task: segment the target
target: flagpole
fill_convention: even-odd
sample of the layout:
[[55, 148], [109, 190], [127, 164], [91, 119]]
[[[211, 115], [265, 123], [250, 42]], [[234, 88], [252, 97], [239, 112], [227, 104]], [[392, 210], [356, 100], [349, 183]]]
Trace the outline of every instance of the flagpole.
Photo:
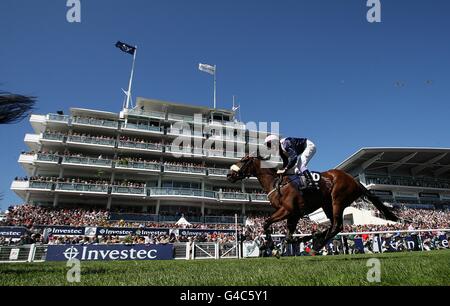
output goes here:
[[216, 109], [216, 65], [214, 65], [214, 109]]
[[129, 82], [129, 85], [127, 95], [127, 99], [125, 108], [128, 109], [129, 109], [130, 102], [131, 98], [131, 91], [133, 79], [134, 73], [136, 56], [137, 52], [137, 46], [135, 46], [135, 50], [134, 50], [132, 67], [131, 74]]

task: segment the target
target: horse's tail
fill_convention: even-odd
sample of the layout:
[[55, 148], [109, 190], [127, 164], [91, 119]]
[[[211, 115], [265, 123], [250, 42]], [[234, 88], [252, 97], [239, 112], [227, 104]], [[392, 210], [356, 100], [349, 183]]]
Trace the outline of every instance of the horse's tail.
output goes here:
[[378, 197], [370, 192], [366, 187], [359, 182], [358, 183], [359, 185], [363, 194], [364, 199], [365, 198], [373, 204], [379, 211], [383, 213], [383, 214], [388, 220], [396, 222], [401, 221], [399, 217], [394, 214], [388, 207], [384, 205]]

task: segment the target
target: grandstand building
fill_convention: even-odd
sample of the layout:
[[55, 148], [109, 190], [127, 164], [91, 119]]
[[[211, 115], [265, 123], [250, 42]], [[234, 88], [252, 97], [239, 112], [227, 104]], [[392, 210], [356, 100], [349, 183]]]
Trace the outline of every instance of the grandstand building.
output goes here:
[[[270, 205], [257, 180], [252, 178], [238, 184], [230, 184], [226, 178], [229, 167], [249, 151], [249, 146], [256, 146], [267, 136], [267, 132], [252, 131], [236, 119], [233, 111], [208, 108], [149, 99], [138, 98], [134, 109], [124, 109], [119, 113], [77, 108], [72, 108], [69, 115], [62, 114], [32, 115], [30, 121], [35, 133], [25, 135], [25, 142], [30, 151], [20, 154], [19, 161], [27, 173], [27, 177], [14, 179], [11, 187], [25, 202], [31, 204], [58, 207], [94, 207], [118, 211], [135, 212], [145, 216], [145, 221], [177, 221], [182, 213], [191, 222], [225, 222], [221, 216], [246, 215], [254, 211], [270, 211]], [[183, 146], [179, 146], [175, 139], [186, 139]]]

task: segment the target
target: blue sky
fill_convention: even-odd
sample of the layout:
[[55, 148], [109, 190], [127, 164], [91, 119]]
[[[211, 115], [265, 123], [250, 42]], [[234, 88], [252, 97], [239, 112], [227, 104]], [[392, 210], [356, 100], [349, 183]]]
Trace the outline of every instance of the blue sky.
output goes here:
[[[445, 0], [382, 0], [382, 22], [370, 24], [366, 19], [366, 0], [282, 0], [128, 0], [82, 0], [82, 21], [79, 25], [66, 22], [66, 0], [1, 0], [0, 5], [0, 89], [19, 93], [35, 95], [39, 98], [36, 112], [43, 114], [76, 106], [119, 112], [123, 97], [120, 89], [127, 86], [131, 58], [113, 46], [118, 39], [139, 47], [133, 95], [203, 105], [212, 105], [211, 77], [197, 70], [198, 62], [218, 65], [218, 107], [230, 109], [232, 95], [236, 95], [241, 107], [243, 121], [280, 121], [282, 134], [310, 138], [317, 144], [318, 151], [310, 167], [321, 171], [331, 168], [362, 147], [391, 146], [450, 147], [448, 120], [450, 113], [450, 61], [449, 18], [450, 2]], [[30, 124], [25, 121], [20, 124], [0, 127], [1, 163], [0, 189], [5, 195], [0, 208], [22, 202], [9, 189], [12, 178], [25, 174], [17, 162], [20, 151], [26, 149], [23, 140], [25, 133], [32, 131]]]

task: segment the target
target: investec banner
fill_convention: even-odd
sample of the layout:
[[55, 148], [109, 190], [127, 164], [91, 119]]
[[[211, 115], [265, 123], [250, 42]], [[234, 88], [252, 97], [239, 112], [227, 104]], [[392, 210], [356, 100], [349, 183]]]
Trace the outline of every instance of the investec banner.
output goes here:
[[11, 238], [20, 238], [20, 237], [25, 235], [28, 231], [26, 228], [22, 227], [0, 227], [0, 237]]
[[206, 234], [211, 234], [209, 235], [216, 234], [234, 234], [235, 232], [235, 230], [223, 230], [217, 229], [219, 230], [209, 229], [179, 229], [178, 232], [179, 235], [186, 236], [198, 236]]
[[35, 228], [41, 228], [45, 230], [48, 235], [52, 235], [59, 236], [57, 235], [76, 236], [84, 236], [85, 234], [85, 227], [81, 227], [61, 226], [39, 226]]
[[57, 236], [59, 235], [64, 236], [88, 236], [92, 237], [96, 236], [102, 236], [109, 235], [116, 236], [139, 235], [137, 236], [160, 235], [169, 235], [169, 229], [151, 228], [120, 228], [98, 227], [82, 227], [60, 226], [35, 226], [38, 228], [45, 230], [49, 234]]
[[73, 259], [77, 259], [83, 261], [111, 261], [134, 260], [169, 260], [173, 259], [173, 244], [168, 244], [166, 245], [49, 245], [47, 250], [46, 261], [67, 261]]
[[139, 236], [158, 235], [169, 235], [169, 229], [151, 228], [116, 228], [98, 227], [96, 230], [96, 234], [100, 236], [108, 235], [119, 236], [135, 235]]

